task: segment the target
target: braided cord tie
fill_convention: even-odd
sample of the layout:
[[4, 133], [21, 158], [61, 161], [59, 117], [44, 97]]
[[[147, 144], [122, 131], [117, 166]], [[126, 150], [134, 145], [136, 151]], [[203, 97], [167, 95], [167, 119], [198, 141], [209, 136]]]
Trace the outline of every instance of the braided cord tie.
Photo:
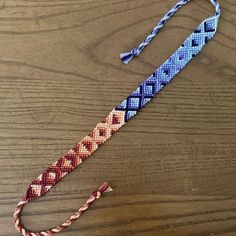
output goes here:
[[[177, 3], [174, 7], [169, 10], [158, 23], [147, 37], [138, 47], [133, 49], [129, 52], [120, 54], [120, 57], [123, 62], [123, 63], [127, 64], [135, 57], [139, 56], [144, 48], [151, 42], [164, 26], [167, 21], [183, 6], [192, 0], [181, 0], [181, 1]], [[210, 0], [213, 5], [215, 6], [216, 10], [216, 16], [219, 16], [220, 14], [220, 7], [218, 2], [214, 0]]]
[[61, 232], [63, 230], [68, 227], [82, 215], [82, 213], [86, 211], [89, 207], [95, 200], [100, 198], [102, 194], [103, 193], [112, 191], [112, 189], [107, 183], [103, 183], [97, 190], [92, 193], [91, 194], [85, 203], [71, 216], [65, 222], [58, 226], [49, 230], [38, 232], [31, 232], [23, 228], [19, 221], [20, 215], [20, 213], [25, 204], [26, 204], [30, 201], [26, 199], [25, 200], [23, 199], [19, 202], [16, 209], [14, 213], [15, 225], [16, 229], [25, 236], [31, 236], [29, 235], [36, 236], [40, 236], [42, 235], [47, 236], [52, 235], [52, 234]]
[[[80, 217], [83, 212], [87, 210], [90, 205], [104, 193], [112, 191], [112, 189], [107, 183], [103, 183], [97, 190], [92, 193], [84, 204], [72, 216], [59, 226], [48, 230], [37, 232], [32, 232], [24, 227], [20, 220], [22, 208], [28, 203], [41, 197], [49, 191], [59, 181], [87, 159], [119, 129], [143, 107], [168, 83], [187, 65], [189, 61], [199, 53], [203, 48], [214, 36], [216, 32], [219, 18], [221, 12], [219, 4], [216, 0], [209, 0], [215, 7], [215, 15], [204, 20], [173, 54], [150, 76], [142, 83], [124, 100], [116, 107], [112, 110], [108, 116], [95, 126], [95, 128], [77, 144], [63, 156], [46, 169], [40, 176], [32, 181], [27, 190], [25, 195], [16, 207], [14, 214], [14, 220], [15, 226], [18, 232], [25, 236], [48, 236], [61, 231], [72, 224], [76, 220]], [[181, 0], [166, 14], [154, 28], [151, 33], [140, 45], [129, 52], [121, 54], [121, 59], [126, 65], [134, 56], [138, 56], [157, 34], [169, 18], [184, 5], [192, 0]]]

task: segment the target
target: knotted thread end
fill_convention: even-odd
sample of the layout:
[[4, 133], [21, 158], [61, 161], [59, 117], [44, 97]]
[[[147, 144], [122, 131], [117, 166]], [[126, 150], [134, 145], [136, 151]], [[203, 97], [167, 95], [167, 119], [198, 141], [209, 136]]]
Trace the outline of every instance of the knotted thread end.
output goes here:
[[134, 55], [132, 52], [127, 52], [129, 53], [124, 53], [120, 54], [120, 58], [123, 63], [126, 64], [127, 64], [133, 59]]
[[112, 187], [107, 183], [105, 182], [100, 186], [99, 190], [101, 193], [105, 193], [113, 191]]

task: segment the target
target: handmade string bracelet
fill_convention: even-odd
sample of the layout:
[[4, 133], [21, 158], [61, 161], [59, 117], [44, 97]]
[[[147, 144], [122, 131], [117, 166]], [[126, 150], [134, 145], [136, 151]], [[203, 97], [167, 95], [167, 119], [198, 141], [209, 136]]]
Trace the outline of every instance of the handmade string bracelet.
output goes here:
[[[94, 129], [77, 144], [62, 157], [50, 166], [37, 178], [33, 180], [29, 186], [25, 195], [16, 207], [14, 214], [14, 220], [15, 226], [19, 233], [25, 236], [48, 236], [61, 231], [70, 225], [81, 216], [83, 212], [87, 210], [90, 204], [100, 197], [104, 193], [112, 190], [108, 183], [103, 183], [97, 190], [92, 193], [84, 204], [72, 216], [59, 226], [51, 229], [38, 232], [33, 232], [27, 229], [21, 224], [20, 215], [24, 205], [43, 196], [64, 177], [76, 168], [80, 164], [91, 156], [93, 152], [99, 148], [103, 144], [120, 128], [130, 119], [136, 115], [138, 111], [142, 108], [177, 74], [186, 66], [188, 62], [200, 52], [209, 40], [213, 38], [216, 32], [219, 18], [221, 12], [219, 4], [216, 0], [208, 0], [215, 6], [215, 13], [212, 17], [206, 18], [172, 55], [162, 65], [122, 102], [118, 106], [114, 108], [106, 118], [96, 125]], [[138, 56], [157, 34], [161, 29], [169, 18], [184, 5], [192, 0], [181, 0], [168, 12], [164, 16], [147, 37], [140, 45], [129, 52], [121, 54], [121, 60], [127, 64], [133, 57]]]

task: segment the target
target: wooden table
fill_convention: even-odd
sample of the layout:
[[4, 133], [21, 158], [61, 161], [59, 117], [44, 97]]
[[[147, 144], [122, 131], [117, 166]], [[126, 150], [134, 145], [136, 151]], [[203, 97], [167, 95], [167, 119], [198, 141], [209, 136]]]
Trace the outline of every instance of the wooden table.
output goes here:
[[[94, 204], [84, 216], [60, 235], [73, 236], [236, 236], [236, 68], [235, 64], [236, 14], [236, 0], [221, 0], [222, 14], [217, 35], [193, 61], [145, 108], [87, 161], [62, 181], [44, 197], [25, 207], [23, 221], [27, 227], [33, 230], [41, 230], [50, 228], [62, 222], [75, 211], [91, 192], [103, 181], [107, 181], [114, 187], [114, 191], [106, 195]], [[32, 179], [36, 178], [46, 167], [63, 154], [85, 135], [159, 65], [170, 56], [182, 42], [202, 20], [214, 12], [212, 5], [206, 0], [195, 0], [182, 9], [168, 24], [142, 55], [127, 66], [123, 65], [119, 59], [119, 54], [136, 46], [152, 28], [161, 17], [177, 0], [27, 0], [0, 0], [0, 42], [0, 101], [0, 236], [18, 236], [12, 223], [12, 214], [17, 203], [21, 198]]]

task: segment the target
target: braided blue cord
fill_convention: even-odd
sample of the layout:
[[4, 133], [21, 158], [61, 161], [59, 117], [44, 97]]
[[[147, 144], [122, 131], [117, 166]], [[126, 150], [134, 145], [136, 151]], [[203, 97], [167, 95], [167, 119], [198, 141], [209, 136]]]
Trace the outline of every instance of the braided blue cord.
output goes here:
[[[177, 75], [196, 55], [200, 53], [203, 48], [214, 36], [217, 30], [219, 15], [220, 17], [220, 7], [216, 0], [210, 0], [215, 7], [216, 11], [215, 15], [204, 20], [189, 36], [182, 44], [160, 67], [155, 70], [153, 74], [140, 84], [136, 90], [132, 92], [129, 96], [116, 107], [115, 110], [124, 111], [125, 113], [125, 122], [127, 122], [131, 117], [135, 116], [140, 109], [144, 107], [147, 103], [151, 101], [153, 97]], [[128, 63], [133, 57], [139, 55], [144, 48], [152, 40], [163, 25], [170, 17], [178, 9], [185, 4], [191, 0], [182, 1], [176, 5], [169, 13], [167, 13], [157, 26], [154, 28], [153, 33], [149, 36], [141, 43], [137, 49], [133, 49], [130, 53], [122, 54], [122, 59], [124, 63]]]
[[[139, 56], [144, 48], [148, 45], [159, 32], [163, 27], [168, 20], [183, 6], [192, 0], [181, 0], [181, 1], [177, 3], [174, 7], [170, 9], [158, 23], [147, 37], [138, 47], [133, 49], [129, 52], [120, 54], [120, 57], [123, 63], [128, 64], [133, 58], [134, 57]], [[213, 5], [215, 6], [216, 12], [215, 16], [219, 16], [221, 11], [219, 3], [215, 0], [210, 0]]]

